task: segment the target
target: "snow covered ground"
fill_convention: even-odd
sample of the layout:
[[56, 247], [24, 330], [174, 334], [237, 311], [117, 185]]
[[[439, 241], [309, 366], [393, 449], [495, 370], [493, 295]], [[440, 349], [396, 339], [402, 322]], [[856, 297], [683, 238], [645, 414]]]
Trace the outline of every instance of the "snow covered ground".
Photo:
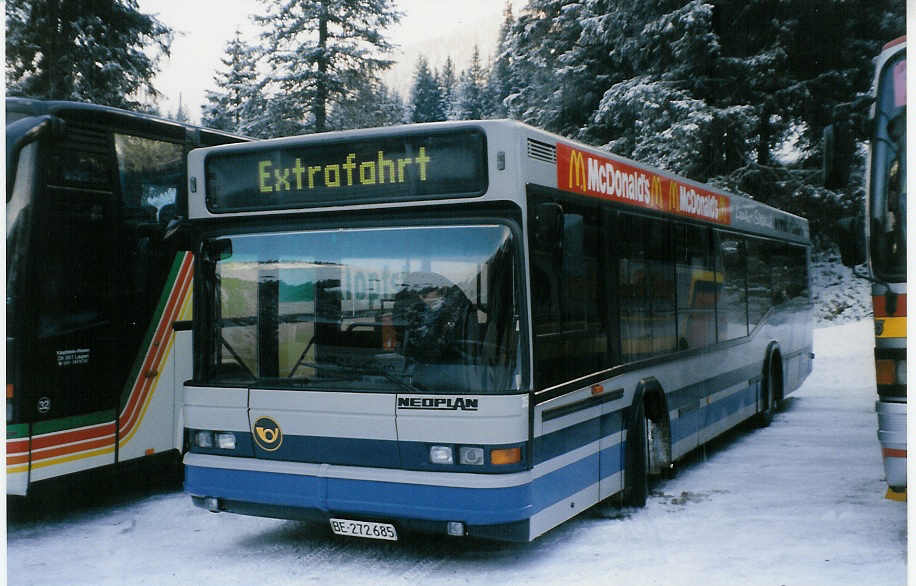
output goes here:
[[677, 477], [656, 487], [645, 509], [627, 510], [605, 507], [587, 512], [529, 544], [506, 544], [438, 537], [411, 535], [396, 543], [337, 538], [323, 525], [210, 513], [193, 507], [188, 497], [173, 488], [112, 500], [101, 505], [78, 507], [39, 521], [25, 517], [8, 523], [8, 578], [10, 584], [303, 584], [307, 583], [452, 584], [488, 584], [761, 585], [894, 585], [906, 583], [906, 503], [887, 501], [875, 427], [871, 322], [867, 320], [815, 330], [815, 371], [802, 388], [791, 396], [768, 429], [742, 428], [715, 442], [680, 467]]

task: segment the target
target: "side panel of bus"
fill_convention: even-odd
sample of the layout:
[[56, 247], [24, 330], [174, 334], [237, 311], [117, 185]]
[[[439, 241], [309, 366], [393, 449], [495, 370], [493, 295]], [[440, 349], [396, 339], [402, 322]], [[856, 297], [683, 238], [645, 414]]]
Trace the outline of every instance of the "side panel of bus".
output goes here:
[[192, 255], [181, 252], [173, 260], [174, 246], [162, 240], [167, 225], [181, 205], [185, 184], [184, 143], [120, 132], [87, 116], [85, 120], [66, 120], [64, 135], [47, 135], [23, 147], [13, 193], [31, 192], [13, 201], [22, 224], [33, 224], [24, 238], [14, 239], [15, 267], [22, 272], [14, 311], [15, 323], [9, 327], [16, 368], [8, 369], [7, 402], [7, 494], [25, 495], [34, 482], [182, 448], [183, 428], [180, 421], [183, 382], [191, 376], [190, 330], [175, 333], [173, 322], [191, 319]]

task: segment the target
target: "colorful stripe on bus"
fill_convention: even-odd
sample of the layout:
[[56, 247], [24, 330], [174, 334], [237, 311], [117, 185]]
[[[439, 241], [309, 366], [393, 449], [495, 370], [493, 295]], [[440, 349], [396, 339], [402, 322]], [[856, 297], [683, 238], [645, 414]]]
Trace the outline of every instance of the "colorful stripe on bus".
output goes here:
[[162, 367], [172, 347], [175, 337], [172, 325], [175, 321], [191, 319], [191, 286], [193, 274], [193, 254], [180, 252], [176, 257], [143, 345], [144, 350], [139, 356], [129, 379], [130, 383], [122, 394], [120, 415], [116, 418], [114, 409], [87, 414], [34, 423], [29, 434], [29, 424], [7, 425], [7, 477], [9, 494], [24, 494], [28, 483], [114, 463], [117, 440], [120, 450], [129, 442], [143, 422], [151, 398], [157, 389]]

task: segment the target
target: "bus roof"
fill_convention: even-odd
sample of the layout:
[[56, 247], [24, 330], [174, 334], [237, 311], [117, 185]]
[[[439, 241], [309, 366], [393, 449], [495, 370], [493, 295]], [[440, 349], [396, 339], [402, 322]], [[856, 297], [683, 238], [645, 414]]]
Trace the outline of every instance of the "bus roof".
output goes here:
[[50, 100], [16, 97], [6, 97], [7, 125], [11, 113], [27, 116], [55, 115], [65, 119], [77, 117], [81, 120], [116, 126], [137, 132], [149, 132], [179, 140], [184, 140], [188, 129], [196, 130], [207, 137], [209, 143], [234, 143], [251, 139], [219, 130], [173, 121], [149, 114], [129, 111], [113, 107], [81, 102]]
[[[272, 214], [456, 203], [476, 200], [518, 200], [526, 185], [536, 185], [631, 206], [639, 210], [678, 216], [744, 231], [807, 243], [809, 238], [808, 220], [756, 201], [707, 185], [511, 120], [441, 122], [333, 132], [197, 149], [189, 155], [190, 218], [197, 219], [225, 217], [240, 213]], [[344, 188], [336, 190], [340, 197], [331, 202], [327, 197], [310, 203], [307, 195], [293, 193], [306, 187], [291, 188], [286, 180], [276, 184], [292, 194], [288, 200], [272, 196], [272, 185], [263, 184], [264, 177], [271, 182], [274, 171], [289, 179], [295, 171], [304, 177], [305, 168], [317, 168], [316, 183], [321, 181], [321, 169], [336, 168], [330, 179], [336, 178], [335, 188], [341, 187], [345, 160], [355, 189], [356, 165], [373, 163], [369, 157], [399, 157], [395, 146], [399, 137], [408, 143], [449, 132], [469, 134], [477, 131], [486, 135], [483, 189], [442, 197], [415, 195], [389, 190], [377, 197], [352, 198]], [[213, 192], [229, 184], [254, 202], [250, 208], [218, 209], [213, 206]], [[204, 167], [221, 159], [222, 183]], [[199, 197], [198, 185], [205, 186], [206, 199]]]

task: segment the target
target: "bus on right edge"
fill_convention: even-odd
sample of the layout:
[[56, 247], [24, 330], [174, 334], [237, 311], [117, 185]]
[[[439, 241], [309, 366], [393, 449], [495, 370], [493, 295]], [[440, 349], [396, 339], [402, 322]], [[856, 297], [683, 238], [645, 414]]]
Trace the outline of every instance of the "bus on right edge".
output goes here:
[[867, 183], [864, 230], [865, 250], [857, 250], [859, 237], [851, 233], [845, 235], [843, 262], [851, 266], [867, 260], [872, 289], [875, 330], [875, 365], [878, 400], [876, 404], [879, 437], [888, 487], [887, 497], [896, 500], [906, 500], [906, 411], [907, 397], [906, 374], [906, 311], [907, 304], [906, 215], [906, 49], [905, 36], [886, 44], [877, 59], [873, 93], [874, 99], [868, 121], [870, 145], [866, 175]]

